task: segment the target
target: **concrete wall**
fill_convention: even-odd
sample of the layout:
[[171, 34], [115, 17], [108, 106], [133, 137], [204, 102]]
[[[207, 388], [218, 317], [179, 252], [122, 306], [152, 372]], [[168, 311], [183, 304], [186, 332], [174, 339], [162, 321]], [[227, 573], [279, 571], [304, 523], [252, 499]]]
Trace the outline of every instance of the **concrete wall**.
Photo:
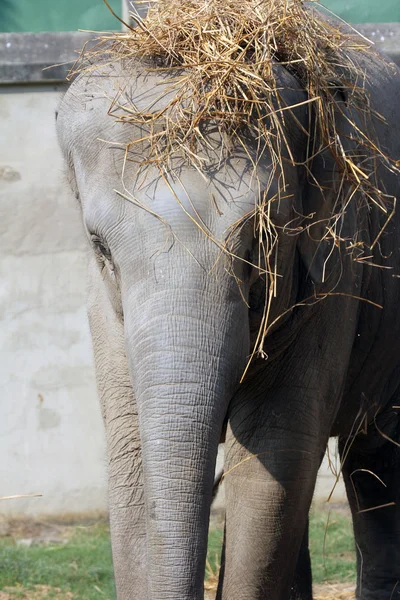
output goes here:
[[[73, 34], [26, 35], [0, 34], [0, 401], [0, 497], [18, 494], [42, 493], [41, 498], [0, 501], [0, 514], [11, 516], [92, 512], [106, 510], [106, 486], [104, 437], [97, 399], [85, 305], [85, 244], [78, 209], [69, 192], [55, 135], [54, 114], [63, 87], [54, 84], [65, 76], [65, 68], [42, 72], [43, 66], [73, 59], [72, 50], [83, 45]], [[400, 61], [400, 30], [380, 27], [392, 55]], [[325, 501], [335, 481], [325, 464], [317, 485], [318, 498]], [[343, 500], [343, 488], [339, 486], [334, 497], [337, 502]], [[21, 85], [22, 81], [41, 82], [35, 86]], [[365, 34], [376, 29], [365, 26]]]
[[62, 163], [55, 136], [54, 115], [60, 96], [60, 88], [47, 86], [39, 88], [25, 87], [0, 88], [1, 143], [0, 148], [0, 413], [0, 496], [41, 492], [42, 498], [0, 501], [0, 512], [7, 515], [82, 512], [106, 509], [104, 438], [95, 385], [85, 303], [85, 244], [78, 211], [64, 179]]

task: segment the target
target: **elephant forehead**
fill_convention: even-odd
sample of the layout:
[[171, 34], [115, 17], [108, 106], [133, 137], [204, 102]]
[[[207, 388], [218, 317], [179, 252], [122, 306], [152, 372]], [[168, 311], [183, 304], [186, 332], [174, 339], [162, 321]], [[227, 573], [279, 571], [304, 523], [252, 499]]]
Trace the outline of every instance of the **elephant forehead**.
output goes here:
[[138, 178], [125, 188], [132, 190], [129, 196], [146, 208], [155, 213], [172, 226], [188, 220], [205, 223], [209, 227], [218, 222], [222, 222], [225, 228], [233, 223], [254, 209], [258, 201], [259, 189], [258, 183], [252, 176], [246, 164], [238, 161], [234, 168], [227, 166], [222, 170], [209, 177], [202, 176], [195, 168], [186, 167], [172, 174], [161, 174], [156, 171], [148, 175], [145, 182], [141, 183]]
[[[107, 233], [105, 237], [120, 236], [123, 229], [131, 239], [140, 239], [143, 247], [156, 244], [160, 247], [168, 246], [166, 233], [168, 229], [187, 246], [199, 245], [208, 251], [213, 241], [223, 245], [228, 237], [232, 243], [231, 234], [238, 224], [252, 217], [261, 201], [278, 197], [279, 181], [271, 176], [271, 169], [267, 164], [258, 176], [245, 158], [237, 158], [207, 177], [187, 165], [171, 173], [162, 173], [154, 166], [139, 174], [132, 163], [128, 163], [122, 175], [115, 161], [109, 162], [104, 154], [104, 162], [88, 176], [82, 179], [77, 172], [77, 179], [80, 184], [83, 210], [88, 229]], [[272, 202], [271, 217], [275, 217], [279, 206], [282, 214], [288, 211], [283, 202]], [[289, 217], [283, 216], [284, 225]], [[242, 231], [240, 226], [236, 232]]]

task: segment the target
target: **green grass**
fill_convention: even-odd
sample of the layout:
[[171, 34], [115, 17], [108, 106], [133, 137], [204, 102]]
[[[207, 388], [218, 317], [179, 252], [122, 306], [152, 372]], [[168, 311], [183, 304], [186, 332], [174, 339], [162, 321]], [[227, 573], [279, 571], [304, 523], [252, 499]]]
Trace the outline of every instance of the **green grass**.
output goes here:
[[[115, 600], [109, 531], [105, 523], [93, 526], [76, 528], [66, 544], [60, 545], [21, 547], [11, 538], [0, 538], [0, 590], [10, 587], [21, 587], [25, 590], [33, 589], [35, 585], [44, 585], [72, 592], [78, 600]], [[350, 517], [337, 514], [331, 515], [328, 523], [328, 513], [316, 513], [311, 516], [310, 525], [310, 543], [315, 583], [353, 581], [355, 576], [355, 559], [353, 538]], [[214, 571], [218, 563], [223, 534], [220, 529], [210, 531], [209, 544], [209, 562]], [[26, 597], [15, 593], [11, 598]]]
[[223, 540], [223, 529], [216, 529], [218, 528], [210, 530], [208, 541], [208, 562], [214, 574], [217, 573], [218, 567], [220, 563], [220, 559], [221, 551]]
[[79, 600], [99, 600], [99, 598], [114, 600], [115, 596], [109, 531], [105, 524], [92, 527], [76, 529], [74, 533], [66, 545], [34, 546], [29, 548], [17, 546], [8, 538], [0, 539], [0, 591], [9, 586], [21, 585], [28, 589], [38, 584], [42, 584], [67, 590], [73, 592]]
[[315, 583], [332, 582], [340, 582], [355, 581], [356, 567], [356, 561], [354, 545], [354, 539], [351, 520], [350, 516], [335, 513], [331, 513], [328, 519], [328, 513], [317, 513], [311, 515], [310, 522], [310, 549], [313, 572], [313, 580]]

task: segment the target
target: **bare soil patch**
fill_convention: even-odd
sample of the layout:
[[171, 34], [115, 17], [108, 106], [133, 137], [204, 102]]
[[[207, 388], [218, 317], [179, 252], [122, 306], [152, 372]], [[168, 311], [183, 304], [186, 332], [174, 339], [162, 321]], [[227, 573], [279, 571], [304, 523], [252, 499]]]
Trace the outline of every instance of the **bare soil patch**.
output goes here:
[[71, 592], [64, 591], [59, 588], [43, 585], [37, 585], [29, 589], [27, 589], [21, 586], [12, 587], [8, 587], [1, 591], [0, 592], [0, 600], [73, 600], [74, 596]]
[[[355, 596], [355, 586], [347, 583], [339, 583], [335, 584], [324, 584], [314, 585], [314, 600], [354, 600]], [[217, 580], [213, 578], [207, 581], [205, 587], [206, 591], [205, 596], [205, 600], [214, 600], [216, 591]]]
[[80, 529], [88, 530], [92, 527], [96, 527], [99, 523], [106, 523], [109, 521], [102, 515], [92, 517], [88, 517], [84, 515], [80, 518], [75, 515], [71, 516], [67, 515], [65, 518], [61, 517], [55, 519], [43, 517], [42, 519], [12, 519], [0, 518], [0, 538], [11, 538], [15, 541], [17, 545], [26, 546], [51, 545], [64, 544]]
[[347, 583], [339, 583], [337, 584], [323, 584], [314, 586], [314, 600], [353, 600], [355, 597], [355, 586]]

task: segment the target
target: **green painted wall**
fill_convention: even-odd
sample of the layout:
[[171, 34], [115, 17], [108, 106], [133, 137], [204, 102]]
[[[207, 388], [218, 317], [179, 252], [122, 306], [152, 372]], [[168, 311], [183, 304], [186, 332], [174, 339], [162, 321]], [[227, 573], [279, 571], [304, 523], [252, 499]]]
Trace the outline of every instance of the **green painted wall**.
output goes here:
[[[119, 29], [119, 25], [107, 8], [102, 0], [0, 0], [0, 32], [23, 31], [37, 32], [44, 31], [74, 31], [78, 29], [100, 30]], [[352, 22], [400, 22], [400, 0], [327, 0], [321, 0], [327, 7], [345, 20]], [[117, 13], [121, 14], [121, 0], [109, 0], [110, 4]]]
[[321, 0], [323, 4], [346, 21], [357, 23], [368, 22], [400, 22], [400, 0]]
[[[31, 32], [52, 31], [74, 31], [78, 29], [101, 30], [120, 29], [119, 25], [102, 0], [0, 0], [0, 32], [16, 32], [27, 31]], [[108, 0], [111, 7], [121, 16], [121, 0]]]

